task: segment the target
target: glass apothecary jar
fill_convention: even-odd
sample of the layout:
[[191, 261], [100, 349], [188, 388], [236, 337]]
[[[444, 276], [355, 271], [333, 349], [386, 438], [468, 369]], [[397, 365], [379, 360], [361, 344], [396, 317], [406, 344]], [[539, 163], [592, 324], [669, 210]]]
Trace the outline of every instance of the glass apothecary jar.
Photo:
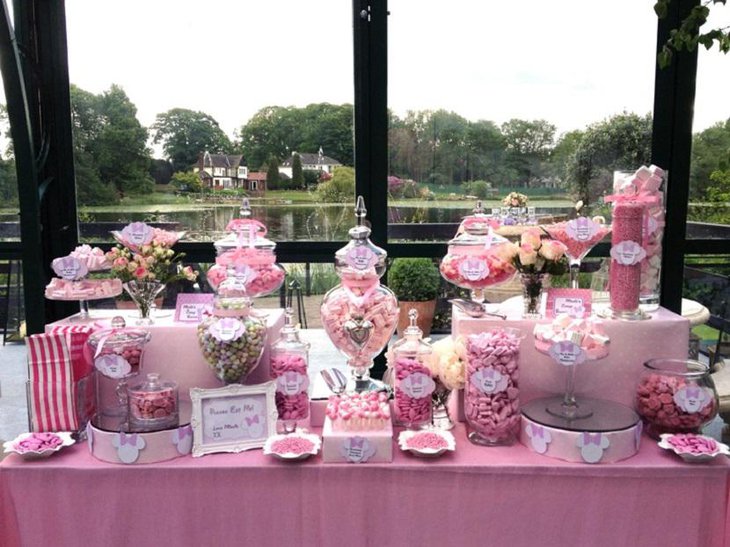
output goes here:
[[636, 410], [642, 418], [647, 433], [657, 440], [662, 433], [700, 433], [702, 427], [715, 418], [719, 409], [718, 394], [710, 374], [709, 366], [698, 361], [678, 359], [653, 359], [644, 363], [644, 369], [637, 388], [636, 399]]
[[271, 347], [270, 368], [271, 377], [276, 381], [276, 391], [275, 398], [279, 419], [283, 424], [285, 432], [293, 432], [296, 428], [298, 421], [304, 420], [309, 417], [308, 374], [308, 357], [310, 344], [301, 340], [299, 330], [293, 320], [293, 311], [288, 307], [285, 311], [285, 323], [281, 330], [280, 337]]
[[265, 322], [251, 314], [251, 300], [246, 296], [216, 296], [213, 313], [199, 324], [197, 328], [198, 341], [205, 359], [218, 378], [226, 384], [242, 382], [258, 365], [265, 346], [267, 331]]
[[417, 428], [423, 426], [430, 425], [432, 418], [432, 394], [436, 386], [428, 365], [433, 352], [431, 346], [423, 340], [423, 332], [416, 324], [418, 313], [415, 309], [410, 309], [409, 315], [410, 324], [403, 333], [403, 338], [394, 344], [392, 351], [394, 361], [393, 365], [394, 397], [394, 415], [396, 424], [411, 428]]
[[465, 218], [461, 225], [461, 233], [449, 241], [447, 255], [441, 260], [440, 269], [441, 275], [448, 281], [456, 286], [470, 290], [472, 301], [479, 303], [484, 302], [484, 288], [510, 281], [517, 271], [511, 261], [517, 248], [506, 239], [493, 232], [491, 226], [491, 218], [483, 213], [479, 204], [474, 214]]
[[178, 388], [176, 383], [159, 379], [160, 375], [156, 373], [148, 373], [145, 380], [141, 383], [134, 386], [130, 386], [128, 390], [129, 418], [134, 430], [149, 431], [157, 431], [178, 425], [179, 415]]

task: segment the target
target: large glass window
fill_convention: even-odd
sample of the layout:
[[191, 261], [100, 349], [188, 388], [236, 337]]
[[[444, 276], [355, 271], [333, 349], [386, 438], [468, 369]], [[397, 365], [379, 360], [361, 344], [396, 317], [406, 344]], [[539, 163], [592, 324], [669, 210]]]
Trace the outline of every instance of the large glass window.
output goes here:
[[272, 240], [342, 240], [349, 225], [349, 208], [339, 203], [354, 196], [353, 153], [353, 72], [351, 4], [334, 0], [259, 2], [130, 1], [106, 6], [90, 0], [68, 0], [66, 6], [77, 187], [82, 240], [104, 239], [111, 227], [138, 219], [188, 230], [188, 238], [206, 242], [218, 237], [227, 223], [238, 211], [242, 196], [250, 197], [254, 215], [269, 227]]
[[454, 234], [458, 220], [472, 209], [477, 198], [483, 200], [488, 213], [505, 205], [501, 202], [511, 190], [525, 194], [539, 219], [546, 221], [566, 215], [579, 198], [597, 211], [601, 197], [608, 189], [612, 170], [637, 168], [637, 163], [648, 162], [651, 146], [651, 114], [654, 86], [654, 62], [656, 18], [648, 4], [626, 0], [601, 5], [574, 0], [559, 3], [530, 0], [521, 3], [519, 9], [525, 16], [516, 17], [513, 4], [456, 0], [447, 7], [434, 0], [415, 2], [391, 0], [389, 6], [388, 100], [391, 113], [389, 135], [389, 239], [445, 241]]

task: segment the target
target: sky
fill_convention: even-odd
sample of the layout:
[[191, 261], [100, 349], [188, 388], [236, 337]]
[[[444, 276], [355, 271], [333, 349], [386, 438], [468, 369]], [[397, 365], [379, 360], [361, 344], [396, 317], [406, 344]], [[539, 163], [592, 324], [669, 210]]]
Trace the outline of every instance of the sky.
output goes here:
[[[561, 132], [582, 128], [625, 110], [642, 114], [652, 111], [656, 31], [653, 0], [522, 0], [515, 2], [464, 0], [389, 0], [388, 105], [399, 117], [408, 111], [445, 108], [474, 121], [486, 118], [500, 124], [512, 118], [549, 120]], [[70, 82], [91, 93], [101, 93], [114, 84], [121, 85], [137, 108], [141, 124], [151, 126], [156, 115], [176, 107], [202, 111], [214, 117], [230, 137], [264, 105], [303, 106], [313, 102], [353, 103], [352, 3], [347, 0], [276, 0], [235, 2], [230, 0], [128, 0], [122, 1], [66, 0]], [[715, 51], [700, 53], [694, 129], [698, 131], [730, 117], [730, 100], [717, 90], [730, 88], [730, 57]], [[730, 19], [730, 6], [716, 9], [726, 24]]]

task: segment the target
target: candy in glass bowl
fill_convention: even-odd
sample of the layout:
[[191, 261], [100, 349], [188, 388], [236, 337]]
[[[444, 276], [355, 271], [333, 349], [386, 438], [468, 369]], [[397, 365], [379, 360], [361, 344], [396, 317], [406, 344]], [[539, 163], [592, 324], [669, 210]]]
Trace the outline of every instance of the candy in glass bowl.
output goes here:
[[323, 326], [330, 339], [341, 352], [347, 356], [353, 375], [356, 391], [364, 391], [372, 388], [374, 383], [370, 378], [369, 371], [373, 364], [373, 360], [387, 344], [396, 328], [399, 312], [397, 299], [392, 291], [380, 283], [380, 276], [384, 274], [386, 253], [369, 240], [370, 230], [364, 223], [366, 212], [363, 198], [359, 196], [356, 208], [357, 225], [349, 231], [350, 242], [336, 253], [336, 271], [342, 282], [325, 295], [320, 310]]
[[509, 241], [493, 232], [491, 227], [492, 219], [484, 213], [479, 203], [473, 215], [466, 217], [461, 225], [462, 231], [449, 242], [447, 255], [441, 260], [440, 271], [443, 278], [456, 286], [471, 290], [471, 299], [478, 303], [484, 303], [484, 289], [511, 280], [517, 272], [511, 260], [518, 249]]

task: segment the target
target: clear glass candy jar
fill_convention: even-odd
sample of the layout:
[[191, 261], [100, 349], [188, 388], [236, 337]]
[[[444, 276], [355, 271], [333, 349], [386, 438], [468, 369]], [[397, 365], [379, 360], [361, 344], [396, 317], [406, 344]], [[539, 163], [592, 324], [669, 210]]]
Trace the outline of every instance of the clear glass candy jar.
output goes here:
[[95, 369], [103, 376], [113, 379], [123, 379], [137, 374], [143, 362], [144, 347], [151, 338], [149, 331], [137, 328], [119, 327], [97, 331], [91, 334], [87, 342], [91, 349]]
[[636, 410], [642, 418], [647, 433], [657, 440], [662, 433], [700, 433], [701, 428], [712, 420], [717, 415], [719, 408], [719, 399], [708, 365], [693, 360], [673, 359], [653, 359], [644, 363], [644, 370], [637, 388], [636, 399]]
[[245, 296], [229, 296], [225, 297], [218, 295], [216, 299], [213, 314], [201, 322], [197, 328], [198, 341], [205, 359], [218, 378], [226, 384], [238, 383], [244, 380], [258, 365], [265, 346], [267, 331], [265, 322], [251, 314], [251, 300]]
[[296, 429], [297, 421], [303, 420], [309, 417], [308, 374], [308, 353], [310, 344], [300, 339], [298, 327], [293, 323], [293, 313], [291, 308], [287, 308], [285, 312], [285, 326], [281, 329], [280, 338], [271, 346], [270, 368], [271, 376], [276, 382], [276, 402], [278, 414], [286, 432], [291, 432]]
[[335, 253], [335, 269], [338, 276], [344, 281], [350, 281], [366, 285], [381, 278], [386, 270], [386, 262], [387, 254], [385, 250], [373, 244], [369, 238], [371, 231], [364, 223], [366, 212], [363, 198], [359, 196], [355, 211], [358, 224], [348, 231], [350, 241]]
[[423, 340], [423, 332], [416, 324], [418, 313], [415, 309], [410, 309], [409, 314], [410, 325], [404, 330], [403, 338], [393, 345], [393, 375], [395, 398], [394, 412], [396, 424], [411, 428], [430, 425], [432, 417], [432, 394], [436, 386], [428, 366], [433, 351], [430, 345]]
[[479, 303], [484, 302], [484, 288], [511, 280], [517, 271], [512, 262], [515, 248], [508, 240], [494, 233], [490, 226], [490, 217], [482, 213], [478, 206], [474, 215], [465, 218], [461, 226], [462, 232], [449, 242], [447, 255], [441, 260], [440, 271], [444, 279], [457, 286], [470, 290], [472, 300]]
[[148, 373], [144, 382], [128, 388], [129, 415], [130, 421], [134, 430], [151, 431], [161, 430], [178, 425], [178, 388], [174, 382], [161, 380], [158, 373]]

